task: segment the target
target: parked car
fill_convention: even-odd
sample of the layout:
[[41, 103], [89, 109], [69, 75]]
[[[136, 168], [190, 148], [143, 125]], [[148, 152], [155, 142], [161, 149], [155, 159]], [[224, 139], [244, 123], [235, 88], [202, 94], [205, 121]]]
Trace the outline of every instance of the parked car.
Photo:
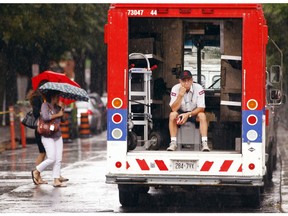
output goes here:
[[77, 120], [78, 128], [80, 127], [81, 121], [81, 113], [88, 113], [88, 117], [90, 129], [92, 133], [96, 134], [101, 133], [103, 129], [102, 122], [102, 116], [101, 112], [96, 105], [95, 99], [94, 98], [90, 98], [88, 102], [81, 101], [77, 101], [75, 102], [77, 110]]
[[107, 128], [107, 110], [106, 105], [103, 101], [101, 97], [100, 97], [98, 93], [90, 93], [89, 95], [90, 99], [95, 99], [91, 101], [97, 108], [100, 112], [102, 117], [101, 119], [102, 123], [102, 130], [106, 130]]
[[101, 97], [101, 99], [106, 107], [107, 107], [107, 92], [104, 92]]

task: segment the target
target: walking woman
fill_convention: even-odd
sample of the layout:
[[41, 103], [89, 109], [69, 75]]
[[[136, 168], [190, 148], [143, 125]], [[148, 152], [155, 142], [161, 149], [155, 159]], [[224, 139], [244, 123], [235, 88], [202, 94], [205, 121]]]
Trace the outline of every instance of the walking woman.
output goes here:
[[40, 176], [41, 172], [43, 172], [47, 167], [51, 165], [53, 166], [52, 171], [52, 176], [54, 180], [53, 185], [55, 187], [65, 187], [67, 186], [61, 182], [67, 180], [61, 176], [61, 168], [63, 149], [63, 142], [62, 135], [60, 129], [60, 124], [61, 118], [64, 113], [63, 109], [59, 105], [59, 91], [48, 91], [44, 96], [45, 100], [41, 107], [41, 118], [45, 121], [55, 120], [55, 127], [49, 129], [55, 132], [48, 137], [41, 135], [41, 139], [46, 151], [47, 158], [42, 162], [38, 165], [37, 165], [35, 170], [31, 171], [32, 179], [35, 184], [39, 184]]
[[[43, 102], [42, 95], [39, 91], [39, 87], [47, 82], [46, 80], [43, 80], [39, 85], [37, 89], [36, 90], [32, 90], [28, 93], [27, 97], [32, 107], [34, 117], [37, 119], [39, 118], [41, 109], [41, 106]], [[38, 157], [36, 159], [35, 164], [38, 165], [45, 159], [46, 153], [45, 149], [41, 140], [41, 136], [38, 132], [36, 127], [34, 134], [35, 134], [35, 140], [38, 147], [39, 153]], [[39, 184], [47, 184], [48, 182], [43, 180], [41, 176], [39, 174], [38, 183]]]

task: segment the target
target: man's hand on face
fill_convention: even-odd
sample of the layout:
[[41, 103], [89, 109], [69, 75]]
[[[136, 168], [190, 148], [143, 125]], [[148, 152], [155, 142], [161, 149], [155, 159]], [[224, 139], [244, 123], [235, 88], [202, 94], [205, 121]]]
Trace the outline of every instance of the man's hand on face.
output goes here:
[[182, 83], [179, 90], [179, 95], [181, 95], [183, 97], [186, 91], [186, 89], [183, 85]]

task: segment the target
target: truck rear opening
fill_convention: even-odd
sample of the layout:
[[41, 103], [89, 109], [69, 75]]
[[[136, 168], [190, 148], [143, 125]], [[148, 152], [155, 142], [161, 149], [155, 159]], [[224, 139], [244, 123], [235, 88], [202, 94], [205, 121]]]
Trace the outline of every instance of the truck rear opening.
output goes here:
[[[142, 53], [147, 55], [151, 65], [157, 65], [157, 69], [152, 71], [151, 90], [150, 94], [152, 99], [151, 108], [153, 127], [152, 131], [160, 131], [162, 139], [159, 148], [165, 150], [170, 141], [169, 136], [168, 123], [167, 119], [171, 110], [169, 106], [171, 87], [179, 81], [177, 79], [181, 70], [188, 69], [192, 72], [194, 81], [202, 84], [205, 90], [206, 111], [207, 119], [209, 123], [209, 146], [214, 150], [220, 150], [240, 152], [241, 146], [241, 138], [242, 112], [241, 108], [242, 96], [242, 60], [242, 19], [235, 19], [171, 18], [135, 18], [131, 17], [128, 22], [129, 36], [129, 54], [134, 53]], [[132, 96], [130, 101], [131, 105], [132, 121], [137, 124], [137, 118], [135, 113], [144, 113], [146, 95], [144, 96]], [[144, 91], [144, 85], [143, 74], [135, 72], [131, 74], [131, 87], [133, 91]], [[140, 123], [132, 129], [140, 138], [141, 145], [137, 145], [136, 150], [140, 150], [150, 145], [145, 143], [149, 137], [144, 138], [144, 123]], [[138, 68], [147, 68], [147, 64], [141, 56], [133, 55], [129, 60], [129, 65], [133, 64]], [[186, 47], [191, 47], [188, 53]]]

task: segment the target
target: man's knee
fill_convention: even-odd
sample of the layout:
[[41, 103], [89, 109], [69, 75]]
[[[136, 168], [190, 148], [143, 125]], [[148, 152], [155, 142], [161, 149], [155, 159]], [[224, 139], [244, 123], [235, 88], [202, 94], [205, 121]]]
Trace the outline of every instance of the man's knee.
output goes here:
[[198, 113], [198, 116], [197, 116], [199, 119], [199, 121], [206, 121], [206, 114], [203, 112]]
[[169, 116], [170, 121], [171, 120], [175, 120], [178, 116], [178, 112], [172, 111]]

